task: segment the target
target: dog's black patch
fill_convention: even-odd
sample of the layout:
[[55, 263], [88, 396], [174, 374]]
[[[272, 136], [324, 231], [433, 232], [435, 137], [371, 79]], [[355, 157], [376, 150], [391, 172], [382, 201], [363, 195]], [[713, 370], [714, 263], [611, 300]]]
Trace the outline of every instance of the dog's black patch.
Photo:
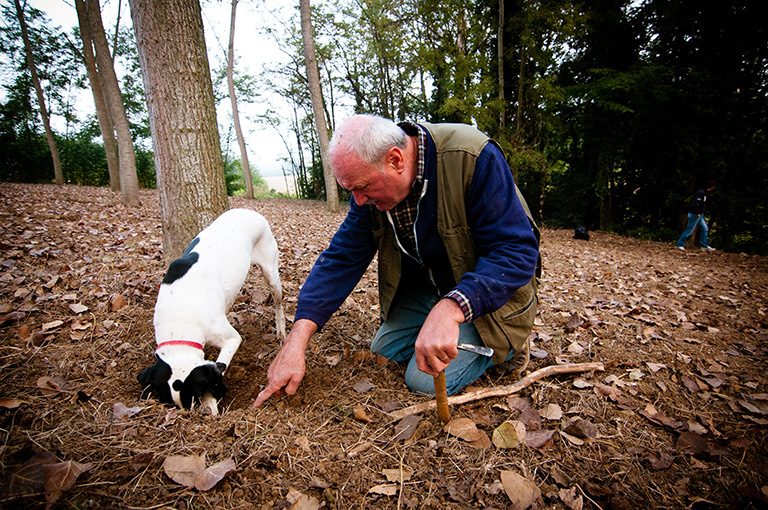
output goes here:
[[179, 389], [177, 384], [179, 381], [174, 381], [174, 388], [180, 392], [181, 403], [184, 408], [190, 408], [195, 400], [200, 401], [206, 392], [210, 392], [215, 399], [220, 400], [225, 394], [227, 389], [223, 381], [223, 373], [217, 365], [212, 363], [196, 367], [190, 373]]
[[149, 396], [149, 394], [155, 394], [162, 403], [169, 404], [174, 404], [168, 383], [171, 376], [171, 367], [156, 355], [157, 362], [153, 365], [145, 369], [138, 374], [137, 378], [142, 387], [142, 398]]
[[168, 270], [162, 281], [163, 284], [170, 284], [184, 276], [187, 272], [199, 259], [199, 254], [192, 251], [197, 244], [199, 243], [200, 239], [196, 237], [188, 246], [181, 257], [171, 262]]
[[588, 228], [582, 225], [575, 228], [574, 234], [573, 238], [576, 239], [582, 240], [589, 241], [590, 236], [589, 236]]

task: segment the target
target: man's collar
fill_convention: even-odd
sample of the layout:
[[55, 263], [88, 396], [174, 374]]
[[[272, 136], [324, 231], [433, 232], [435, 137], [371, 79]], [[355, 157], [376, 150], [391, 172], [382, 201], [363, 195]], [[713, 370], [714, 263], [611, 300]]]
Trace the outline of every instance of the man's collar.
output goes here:
[[418, 152], [416, 170], [416, 176], [412, 187], [418, 186], [420, 187], [424, 180], [425, 166], [426, 142], [427, 139], [425, 130], [420, 126], [414, 123], [405, 121], [398, 124], [408, 136], [415, 137], [417, 142], [417, 146]]

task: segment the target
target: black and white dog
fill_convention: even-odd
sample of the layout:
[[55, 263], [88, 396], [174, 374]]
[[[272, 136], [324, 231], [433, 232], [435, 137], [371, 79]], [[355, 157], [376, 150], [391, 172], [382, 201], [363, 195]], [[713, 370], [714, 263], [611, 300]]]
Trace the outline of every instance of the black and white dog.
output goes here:
[[[285, 319], [282, 304], [282, 290], [278, 270], [278, 248], [266, 219], [254, 210], [234, 209], [222, 214], [190, 243], [182, 256], [171, 263], [160, 287], [154, 313], [154, 324], [156, 340], [156, 364], [138, 373], [138, 379], [143, 388], [142, 394], [153, 393], [164, 403], [190, 408], [196, 400], [202, 402], [214, 415], [218, 414], [217, 401], [223, 397], [226, 391], [223, 374], [241, 343], [241, 337], [228, 321], [226, 316], [241, 288], [252, 264], [258, 265], [270, 288], [276, 310], [275, 315], [277, 335], [281, 341], [285, 336]], [[216, 363], [204, 359], [203, 348], [207, 343], [220, 349]]]

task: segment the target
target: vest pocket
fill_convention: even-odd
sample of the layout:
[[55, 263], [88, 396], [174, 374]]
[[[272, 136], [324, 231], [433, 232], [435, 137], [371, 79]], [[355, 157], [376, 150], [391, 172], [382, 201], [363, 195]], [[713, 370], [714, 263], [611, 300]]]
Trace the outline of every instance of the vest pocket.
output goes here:
[[476, 256], [473, 242], [469, 227], [455, 227], [457, 228], [445, 229], [439, 234], [442, 240], [447, 254], [449, 254], [449, 259], [455, 282], [460, 281], [462, 276], [466, 273], [467, 269], [475, 266], [476, 262]]
[[512, 321], [519, 316], [524, 315], [534, 302], [535, 298], [535, 291], [533, 283], [529, 281], [529, 283], [518, 289], [509, 301], [500, 309], [502, 318], [505, 322]]

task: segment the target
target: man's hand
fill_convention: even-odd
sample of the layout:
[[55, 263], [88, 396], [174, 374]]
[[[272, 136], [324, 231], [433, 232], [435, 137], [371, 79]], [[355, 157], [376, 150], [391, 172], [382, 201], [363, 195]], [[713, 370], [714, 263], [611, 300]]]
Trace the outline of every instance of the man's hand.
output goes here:
[[278, 396], [285, 394], [294, 395], [305, 374], [305, 352], [310, 338], [318, 328], [314, 322], [305, 319], [301, 319], [294, 324], [284, 341], [283, 345], [268, 370], [267, 375], [268, 385], [261, 391], [252, 405], [255, 409], [273, 395]]
[[415, 344], [415, 354], [419, 370], [432, 376], [436, 376], [449, 365], [451, 360], [458, 356], [457, 346], [459, 335], [459, 324], [464, 322], [464, 315], [459, 305], [453, 299], [444, 298], [435, 305], [428, 315], [420, 331]]

